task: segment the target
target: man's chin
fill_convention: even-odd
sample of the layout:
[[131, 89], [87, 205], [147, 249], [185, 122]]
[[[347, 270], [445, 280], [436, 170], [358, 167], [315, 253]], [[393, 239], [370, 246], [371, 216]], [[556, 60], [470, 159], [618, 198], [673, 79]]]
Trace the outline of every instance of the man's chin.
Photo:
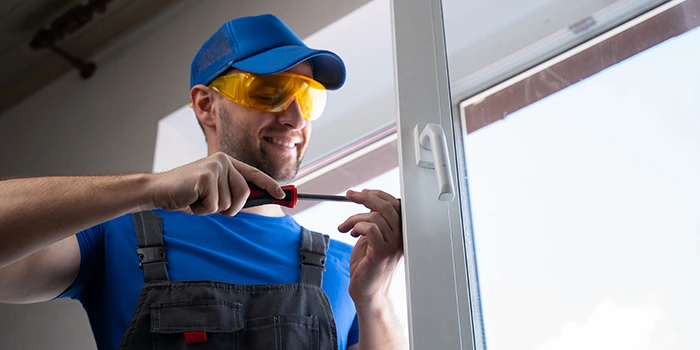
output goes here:
[[295, 177], [297, 173], [296, 169], [293, 171], [286, 171], [275, 174], [278, 176], [273, 177], [276, 181], [282, 185], [285, 185], [290, 183]]
[[263, 151], [260, 157], [251, 158], [251, 163], [248, 164], [257, 168], [281, 184], [285, 184], [291, 182], [293, 178], [297, 175], [301, 161], [295, 157], [288, 156], [280, 157], [272, 157], [264, 152]]
[[293, 180], [297, 174], [299, 169], [298, 165], [299, 164], [295, 162], [294, 164], [289, 164], [289, 163], [279, 166], [272, 177], [276, 180], [281, 184], [287, 184]]

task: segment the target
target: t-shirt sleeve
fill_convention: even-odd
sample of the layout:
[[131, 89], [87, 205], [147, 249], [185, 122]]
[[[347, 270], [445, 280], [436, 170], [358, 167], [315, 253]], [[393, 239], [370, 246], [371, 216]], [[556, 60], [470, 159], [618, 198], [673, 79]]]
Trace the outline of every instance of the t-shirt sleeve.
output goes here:
[[85, 294], [90, 285], [96, 284], [95, 277], [102, 275], [97, 271], [102, 271], [104, 267], [104, 237], [107, 223], [103, 223], [92, 227], [80, 232], [76, 234], [79, 245], [81, 258], [80, 265], [80, 270], [74, 282], [62, 293], [56, 298], [69, 298], [82, 301], [86, 296]]
[[359, 327], [357, 315], [356, 315], [353, 321], [350, 329], [348, 334], [348, 338], [347, 345], [348, 347], [352, 345], [357, 344], [359, 341]]

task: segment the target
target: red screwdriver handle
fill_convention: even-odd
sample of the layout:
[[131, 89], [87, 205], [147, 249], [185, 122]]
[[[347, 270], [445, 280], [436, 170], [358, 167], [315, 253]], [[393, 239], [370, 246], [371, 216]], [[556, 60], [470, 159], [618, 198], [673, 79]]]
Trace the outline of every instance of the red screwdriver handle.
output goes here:
[[250, 194], [243, 208], [247, 208], [257, 206], [268, 204], [275, 204], [291, 208], [296, 207], [298, 196], [297, 188], [293, 185], [281, 186], [286, 195], [284, 199], [278, 199], [269, 194], [267, 191], [255, 185], [249, 183]]

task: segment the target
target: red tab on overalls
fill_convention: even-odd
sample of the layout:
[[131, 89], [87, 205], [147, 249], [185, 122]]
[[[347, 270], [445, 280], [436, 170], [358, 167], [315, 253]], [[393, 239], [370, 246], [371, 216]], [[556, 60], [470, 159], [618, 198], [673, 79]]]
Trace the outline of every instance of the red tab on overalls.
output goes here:
[[184, 332], [185, 340], [188, 345], [194, 344], [203, 343], [207, 342], [206, 332], [202, 331], [200, 332]]

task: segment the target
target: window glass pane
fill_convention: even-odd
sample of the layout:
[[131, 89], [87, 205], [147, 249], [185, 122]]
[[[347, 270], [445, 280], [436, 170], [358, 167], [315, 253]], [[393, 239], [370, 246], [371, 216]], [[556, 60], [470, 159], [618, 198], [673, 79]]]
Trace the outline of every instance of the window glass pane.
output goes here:
[[[515, 112], [500, 121], [468, 134], [465, 147], [486, 341], [490, 350], [521, 349], [553, 350], [558, 349], [700, 349], [700, 339], [695, 335], [700, 326], [700, 282], [696, 276], [700, 258], [700, 94], [700, 30], [695, 29], [636, 55]], [[596, 60], [609, 60], [614, 52], [598, 52]], [[628, 40], [644, 40], [640, 36]]]
[[520, 72], [585, 41], [639, 14], [666, 1], [664, 0], [534, 0], [477, 0], [473, 1], [457, 0], [442, 0], [445, 36], [453, 94], [463, 97]]

